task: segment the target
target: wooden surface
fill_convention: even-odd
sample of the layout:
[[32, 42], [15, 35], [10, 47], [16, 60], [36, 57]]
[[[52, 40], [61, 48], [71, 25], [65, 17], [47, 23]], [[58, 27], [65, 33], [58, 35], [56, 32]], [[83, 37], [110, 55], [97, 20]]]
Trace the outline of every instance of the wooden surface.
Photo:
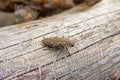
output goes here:
[[[84, 4], [82, 4], [70, 10], [58, 15], [56, 15], [52, 17], [26, 23], [8, 26], [0, 28], [0, 79], [5, 80], [13, 79], [18, 80], [41, 80], [53, 80], [56, 78], [62, 80], [78, 80], [82, 79], [85, 80], [103, 80], [112, 75], [114, 72], [120, 70], [120, 4], [119, 0], [103, 0], [103, 1], [96, 5], [90, 8]], [[61, 52], [61, 55], [57, 60], [55, 64], [56, 56], [57, 51], [46, 50], [44, 49], [46, 48], [41, 45], [41, 41], [44, 37], [63, 36], [68, 37], [75, 42], [75, 47], [71, 48], [69, 48], [70, 55], [69, 55], [65, 58], [62, 54], [63, 53], [65, 52]]]

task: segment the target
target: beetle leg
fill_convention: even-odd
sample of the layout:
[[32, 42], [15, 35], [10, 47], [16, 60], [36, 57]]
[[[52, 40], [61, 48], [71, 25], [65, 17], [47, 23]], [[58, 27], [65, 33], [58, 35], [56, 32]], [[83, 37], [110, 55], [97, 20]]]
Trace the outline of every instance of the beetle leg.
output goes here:
[[67, 47], [65, 47], [65, 49], [70, 56], [70, 53]]
[[55, 66], [56, 63], [60, 54], [60, 50], [58, 50], [58, 53], [56, 58], [53, 62], [53, 63], [52, 67], [53, 71], [54, 74], [56, 79], [59, 80], [59, 77], [57, 77], [57, 74], [55, 70], [56, 69]]

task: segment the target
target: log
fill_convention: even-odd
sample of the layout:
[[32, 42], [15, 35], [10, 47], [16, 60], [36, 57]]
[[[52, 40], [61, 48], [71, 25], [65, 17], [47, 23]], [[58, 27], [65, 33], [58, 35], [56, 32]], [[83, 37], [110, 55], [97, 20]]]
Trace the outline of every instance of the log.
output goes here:
[[[107, 78], [108, 78], [112, 79], [111, 75], [113, 75], [116, 71], [120, 71], [120, 5], [120, 1], [118, 0], [104, 0], [94, 6], [89, 8], [86, 4], [83, 3], [74, 8], [67, 11], [58, 15], [43, 19], [29, 22], [21, 24], [14, 25], [3, 27], [0, 28], [0, 79], [3, 80], [9, 80], [13, 79], [18, 80], [82, 80], [103, 80]], [[51, 37], [58, 36], [56, 37], [63, 36], [63, 35], [71, 40], [75, 41], [75, 46], [71, 48], [68, 48], [70, 55], [62, 55], [66, 52], [62, 51], [60, 52], [61, 56], [56, 57], [58, 52], [59, 51], [49, 50], [45, 50], [46, 48], [41, 45], [41, 40], [45, 37]]]

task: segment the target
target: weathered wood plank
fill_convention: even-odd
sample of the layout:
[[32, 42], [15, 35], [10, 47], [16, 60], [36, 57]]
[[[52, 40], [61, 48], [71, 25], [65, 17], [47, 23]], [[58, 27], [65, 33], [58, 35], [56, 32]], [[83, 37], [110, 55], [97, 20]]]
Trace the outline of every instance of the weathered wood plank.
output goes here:
[[[103, 0], [103, 1], [90, 9], [90, 8], [83, 11], [83, 8], [87, 8], [88, 7], [84, 4], [80, 5], [73, 9], [59, 15], [54, 16], [50, 18], [45, 19], [26, 23], [9, 26], [0, 29], [0, 79], [8, 80], [9, 79], [16, 79], [21, 78], [32, 79], [30, 78], [40, 79], [42, 73], [42, 80], [48, 80], [56, 77], [62, 79], [60, 80], [68, 79], [70, 80], [70, 78], [73, 80], [73, 76], [77, 79], [82, 78], [86, 80], [91, 80], [100, 78], [100, 73], [104, 73], [104, 71], [111, 69], [114, 65], [118, 63], [119, 65], [120, 57], [120, 6], [119, 8], [120, 2], [115, 1], [117, 2], [112, 2], [109, 0]], [[44, 48], [41, 44], [40, 40], [41, 41], [44, 37], [59, 36], [63, 36], [61, 35], [68, 36], [71, 40], [75, 40], [75, 47], [69, 49], [71, 55], [67, 56], [67, 59], [62, 56], [56, 63], [54, 67], [53, 64], [56, 59], [56, 55], [54, 55], [58, 52], [47, 50], [43, 50]], [[112, 61], [112, 63], [108, 62]], [[65, 52], [60, 52], [63, 53]], [[113, 57], [116, 56], [118, 57]], [[120, 65], [116, 66], [117, 67]], [[55, 69], [55, 74], [54, 72]]]

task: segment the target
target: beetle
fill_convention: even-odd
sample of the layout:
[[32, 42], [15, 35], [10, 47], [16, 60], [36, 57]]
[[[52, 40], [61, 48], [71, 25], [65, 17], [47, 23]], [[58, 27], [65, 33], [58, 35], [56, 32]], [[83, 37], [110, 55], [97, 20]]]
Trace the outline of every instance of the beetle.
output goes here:
[[61, 37], [56, 37], [44, 38], [42, 41], [42, 42], [44, 46], [44, 47], [48, 47], [50, 49], [57, 50], [58, 52], [57, 58], [58, 56], [60, 53], [60, 51], [64, 50], [67, 51], [67, 52], [70, 56], [70, 53], [68, 49], [68, 47], [74, 47], [74, 42], [67, 38], [63, 36]]
[[63, 37], [56, 37], [44, 38], [42, 41], [43, 45], [46, 47], [51, 48], [57, 50], [63, 49], [67, 49], [67, 47], [74, 47], [74, 42], [67, 38], [66, 39], [63, 35]]

